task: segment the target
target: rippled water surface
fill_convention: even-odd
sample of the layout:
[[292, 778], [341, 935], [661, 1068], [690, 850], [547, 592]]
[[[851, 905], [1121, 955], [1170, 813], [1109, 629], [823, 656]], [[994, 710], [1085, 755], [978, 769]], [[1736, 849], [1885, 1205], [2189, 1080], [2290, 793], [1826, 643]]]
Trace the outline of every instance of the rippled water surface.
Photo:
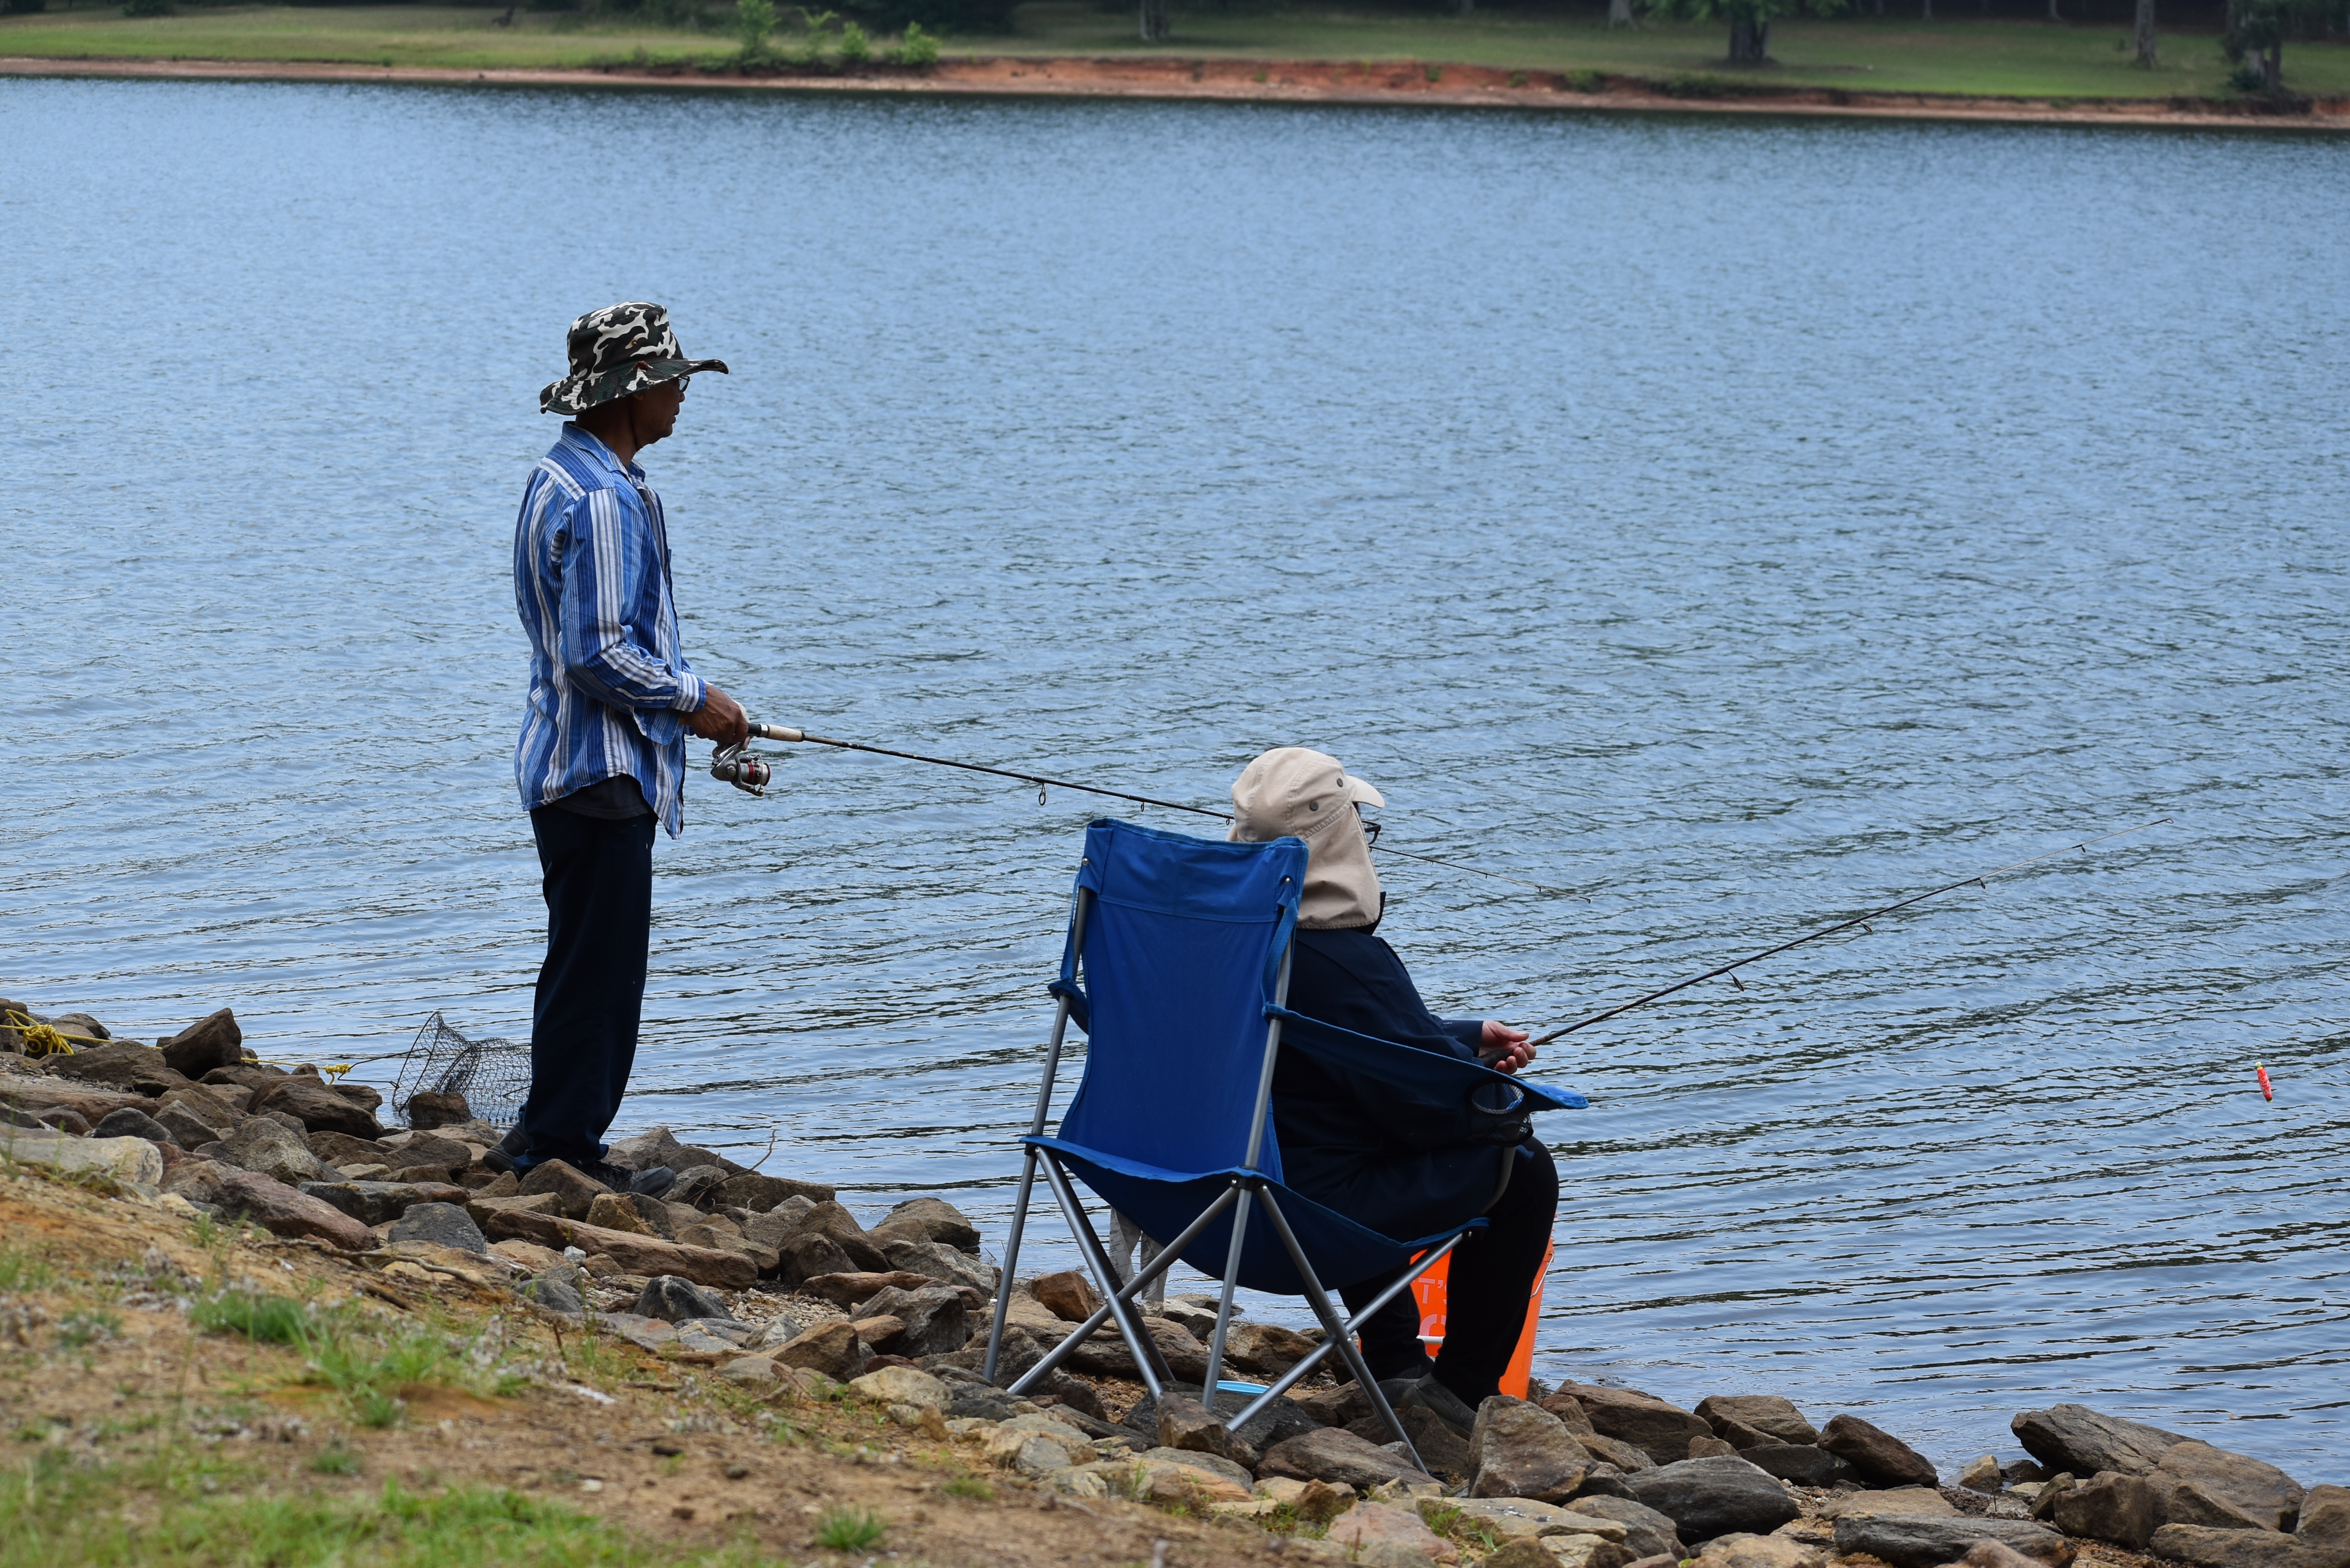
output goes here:
[[[510, 763], [525, 659], [506, 573], [514, 503], [556, 426], [533, 411], [573, 314], [622, 296], [669, 301], [690, 352], [726, 357], [648, 464], [671, 504], [689, 643], [701, 668], [774, 722], [1211, 802], [1260, 747], [1320, 744], [1387, 790], [1388, 842], [1576, 890], [1565, 898], [1389, 859], [1390, 935], [1440, 1011], [1556, 1023], [1912, 888], [2161, 816], [2169, 825], [2060, 858], [1569, 1037], [1542, 1064], [1596, 1104], [1546, 1121], [1566, 1181], [1538, 1366], [1681, 1398], [1759, 1389], [1869, 1414], [1948, 1464], [2012, 1442], [2013, 1410], [2072, 1397], [2350, 1481], [2342, 767], [2350, 148], [2331, 140], [2018, 129], [1192, 107], [13, 81], [0, 85], [0, 223], [10, 262], [7, 651], [0, 889], [7, 993], [154, 1034], [229, 1002], [264, 1050], [323, 1060], [396, 1052], [432, 1010], [484, 1033], [525, 1033], [542, 914]], [[701, 782], [660, 865], [648, 1040], [623, 1125], [667, 1123], [843, 1189], [853, 1207], [941, 1190], [1000, 1232], [1047, 1015], [1045, 994], [1087, 802], [901, 763], [829, 753], [791, 757], [765, 802]]]

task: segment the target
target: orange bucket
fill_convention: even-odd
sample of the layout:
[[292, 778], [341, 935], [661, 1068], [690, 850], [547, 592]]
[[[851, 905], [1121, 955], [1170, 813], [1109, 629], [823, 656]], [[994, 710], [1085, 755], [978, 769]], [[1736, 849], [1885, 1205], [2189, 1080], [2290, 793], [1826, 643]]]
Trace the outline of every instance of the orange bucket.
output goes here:
[[[1543, 1263], [1535, 1280], [1522, 1334], [1499, 1385], [1501, 1393], [1524, 1399], [1529, 1388], [1532, 1358], [1545, 1281], [1555, 1248], [1546, 1244]], [[1412, 1289], [1420, 1314], [1419, 1337], [1432, 1357], [1442, 1344], [1445, 1332], [1450, 1257], [1449, 1253], [1413, 1282]]]

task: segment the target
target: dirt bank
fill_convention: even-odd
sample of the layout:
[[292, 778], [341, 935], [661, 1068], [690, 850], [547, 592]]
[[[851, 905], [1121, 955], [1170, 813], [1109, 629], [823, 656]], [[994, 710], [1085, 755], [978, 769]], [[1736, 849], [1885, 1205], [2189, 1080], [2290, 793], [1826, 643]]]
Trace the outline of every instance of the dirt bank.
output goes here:
[[982, 57], [949, 60], [920, 73], [878, 67], [851, 75], [781, 67], [747, 73], [682, 67], [618, 66], [583, 69], [451, 69], [317, 62], [31, 58], [0, 57], [0, 75], [321, 81], [373, 81], [525, 87], [598, 87], [1175, 99], [1856, 118], [2337, 131], [2350, 129], [2350, 99], [2316, 99], [2282, 113], [2201, 99], [2059, 100], [1856, 92], [1827, 88], [1754, 89], [1734, 80], [1707, 77], [1663, 86], [1620, 77], [1602, 78], [1455, 65], [1148, 58]]

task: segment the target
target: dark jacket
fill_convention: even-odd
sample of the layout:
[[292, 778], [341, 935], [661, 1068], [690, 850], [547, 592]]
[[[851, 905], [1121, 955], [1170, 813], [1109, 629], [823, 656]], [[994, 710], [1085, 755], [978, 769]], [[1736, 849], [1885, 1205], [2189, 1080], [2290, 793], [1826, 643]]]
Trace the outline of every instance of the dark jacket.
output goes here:
[[[1399, 1241], [1435, 1233], [1482, 1212], [1494, 1196], [1499, 1156], [1493, 1141], [1470, 1142], [1473, 1125], [1461, 1104], [1416, 1101], [1378, 1078], [1324, 1065], [1299, 1050], [1283, 1049], [1277, 1062], [1272, 1101], [1285, 1185]], [[1371, 928], [1296, 932], [1287, 1005], [1295, 1012], [1367, 1035], [1474, 1062], [1483, 1021], [1439, 1019], [1427, 1009], [1399, 957]]]

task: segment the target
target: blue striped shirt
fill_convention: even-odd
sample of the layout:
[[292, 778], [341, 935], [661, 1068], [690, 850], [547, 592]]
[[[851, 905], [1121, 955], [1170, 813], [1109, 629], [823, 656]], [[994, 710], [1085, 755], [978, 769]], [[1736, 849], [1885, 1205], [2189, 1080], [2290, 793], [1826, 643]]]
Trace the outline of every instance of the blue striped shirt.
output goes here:
[[525, 810], [542, 806], [607, 778], [631, 776], [671, 837], [681, 832], [686, 714], [702, 706], [706, 688], [681, 650], [663, 511], [640, 466], [622, 464], [604, 443], [567, 421], [557, 442], [532, 472], [517, 518], [513, 568], [518, 611], [531, 645], [531, 682], [516, 753], [516, 781]]

